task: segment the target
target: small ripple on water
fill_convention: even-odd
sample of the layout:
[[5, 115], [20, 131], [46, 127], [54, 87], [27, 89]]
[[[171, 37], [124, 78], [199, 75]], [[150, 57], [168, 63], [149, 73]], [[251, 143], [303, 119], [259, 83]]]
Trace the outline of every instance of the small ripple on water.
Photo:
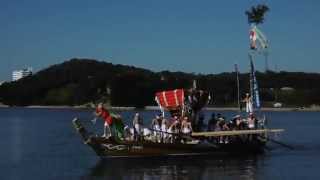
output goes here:
[[[35, 109], [13, 108], [11, 109], [0, 109], [1, 128], [0, 133], [4, 139], [0, 142], [0, 146], [10, 148], [0, 148], [1, 160], [0, 164], [2, 172], [1, 179], [12, 176], [29, 179], [33, 179], [36, 173], [38, 179], [72, 179], [80, 177], [82, 179], [115, 179], [119, 180], [142, 179], [197, 179], [201, 180], [218, 179], [298, 179], [319, 179], [318, 166], [320, 159], [320, 137], [319, 133], [320, 121], [318, 121], [319, 113], [297, 112], [268, 112], [268, 117], [273, 120], [269, 125], [286, 129], [285, 135], [279, 140], [294, 146], [295, 150], [288, 150], [277, 145], [271, 145], [272, 149], [259, 157], [223, 157], [205, 158], [201, 157], [193, 158], [189, 157], [177, 159], [164, 158], [160, 159], [140, 160], [112, 160], [100, 161], [91, 149], [84, 145], [81, 140], [72, 128], [71, 121], [73, 116], [85, 117], [89, 120], [92, 116], [92, 111], [84, 111], [80, 112], [71, 110], [58, 110], [52, 111], [44, 109]], [[154, 112], [146, 111], [142, 113], [148, 120], [154, 116]], [[102, 126], [102, 121], [91, 127], [100, 132]], [[131, 118], [134, 112], [123, 112], [125, 118]], [[236, 112], [223, 112], [226, 117], [230, 117]], [[205, 112], [208, 118], [211, 112]], [[128, 124], [130, 120], [126, 119]]]

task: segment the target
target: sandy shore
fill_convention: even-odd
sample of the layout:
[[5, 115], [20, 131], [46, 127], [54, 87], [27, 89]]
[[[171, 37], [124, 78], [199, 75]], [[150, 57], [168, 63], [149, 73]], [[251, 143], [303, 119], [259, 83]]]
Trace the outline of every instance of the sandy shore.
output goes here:
[[[297, 108], [287, 107], [279, 108], [265, 107], [260, 109], [263, 111], [289, 111], [287, 112], [294, 111], [305, 111], [320, 112], [320, 107], [302, 108]], [[93, 109], [93, 107], [81, 106], [48, 106], [36, 105], [33, 105], [29, 106], [24, 106], [23, 108], [35, 108], [44, 109]], [[204, 110], [213, 111], [238, 111], [238, 108], [236, 107], [205, 107]], [[138, 110], [134, 107], [108, 107], [108, 109], [122, 111]], [[152, 110], [152, 111], [156, 110], [160, 110], [161, 109], [157, 106], [146, 106], [143, 110]], [[0, 108], [12, 108], [6, 105], [0, 104]]]
[[[260, 111], [320, 111], [320, 109], [319, 107], [315, 108], [295, 108], [289, 107], [277, 108], [269, 107], [265, 107], [260, 109], [262, 110]], [[205, 107], [204, 110], [213, 111], [237, 111], [240, 109], [236, 107]], [[158, 107], [154, 106], [148, 106], [144, 109], [149, 110], [161, 110]], [[245, 111], [245, 109], [242, 109], [242, 111]]]
[[3, 105], [5, 104], [0, 103], [0, 108], [9, 107], [8, 105]]
[[[94, 109], [94, 107], [82, 106], [81, 105], [77, 106], [48, 106], [36, 105], [33, 105], [29, 106], [23, 106], [26, 108], [31, 108], [48, 109]], [[133, 110], [137, 108], [133, 107], [107, 107], [108, 109], [115, 110]]]
[[[261, 107], [261, 111], [320, 111], [320, 108], [293, 108], [289, 107], [277, 108], [267, 107], [263, 107], [262, 109]], [[232, 107], [206, 107], [208, 108], [203, 108], [207, 110], [218, 111], [238, 111], [239, 109], [240, 108]], [[242, 109], [242, 111], [245, 111], [245, 109]]]

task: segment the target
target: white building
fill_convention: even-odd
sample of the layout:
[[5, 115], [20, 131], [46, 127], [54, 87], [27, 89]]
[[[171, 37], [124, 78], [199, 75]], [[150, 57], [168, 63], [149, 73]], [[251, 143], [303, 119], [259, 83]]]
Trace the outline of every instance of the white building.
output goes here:
[[12, 76], [12, 80], [15, 81], [16, 81], [27, 76], [31, 76], [32, 74], [32, 68], [26, 68], [28, 69], [17, 70], [13, 71]]
[[281, 91], [294, 91], [295, 89], [291, 87], [283, 87], [282, 86]]
[[281, 108], [282, 107], [282, 103], [278, 102], [277, 102], [273, 104], [273, 107], [276, 108]]

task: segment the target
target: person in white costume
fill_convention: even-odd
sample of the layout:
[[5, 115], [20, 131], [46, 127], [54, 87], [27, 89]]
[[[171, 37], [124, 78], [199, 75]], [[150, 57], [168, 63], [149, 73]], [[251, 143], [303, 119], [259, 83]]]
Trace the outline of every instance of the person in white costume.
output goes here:
[[248, 113], [252, 113], [253, 111], [253, 105], [252, 98], [249, 93], [246, 93], [246, 96], [244, 100], [242, 101], [246, 103], [246, 112]]

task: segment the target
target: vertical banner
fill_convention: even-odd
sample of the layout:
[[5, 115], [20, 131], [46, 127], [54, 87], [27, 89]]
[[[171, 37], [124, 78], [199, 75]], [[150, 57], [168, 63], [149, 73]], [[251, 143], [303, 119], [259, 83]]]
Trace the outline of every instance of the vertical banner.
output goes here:
[[249, 54], [250, 60], [250, 67], [251, 71], [250, 76], [250, 92], [252, 97], [253, 103], [254, 108], [259, 109], [260, 109], [261, 106], [259, 96], [258, 84], [256, 79], [254, 66], [253, 61], [253, 55], [251, 54]]

